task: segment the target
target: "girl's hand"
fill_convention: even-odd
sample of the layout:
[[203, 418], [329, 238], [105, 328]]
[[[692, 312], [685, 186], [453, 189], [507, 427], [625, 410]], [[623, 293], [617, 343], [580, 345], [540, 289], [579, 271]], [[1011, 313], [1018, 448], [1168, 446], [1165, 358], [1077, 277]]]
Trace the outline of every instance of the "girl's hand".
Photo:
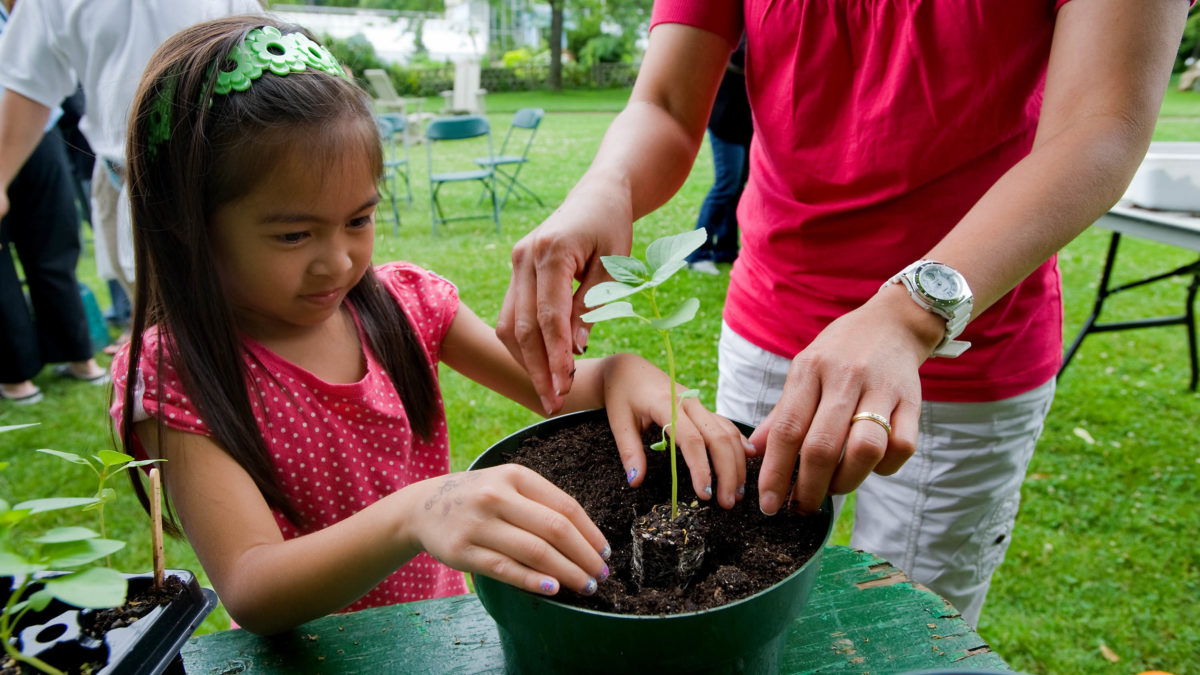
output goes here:
[[[639, 486], [646, 475], [646, 460], [641, 438], [642, 432], [653, 422], [667, 429], [671, 423], [670, 382], [668, 375], [639, 356], [619, 354], [604, 359], [605, 374], [604, 385], [605, 405], [626, 473], [628, 484]], [[693, 488], [700, 499], [707, 501], [715, 495], [722, 508], [732, 508], [744, 495], [746, 453], [754, 449], [732, 422], [706, 409], [698, 400], [690, 398], [682, 401], [674, 430], [670, 430], [690, 470]], [[676, 397], [687, 388], [676, 384]], [[712, 478], [713, 469], [717, 479], [715, 489]]]
[[589, 519], [577, 501], [532, 470], [512, 464], [475, 471], [451, 474], [424, 481], [409, 487], [423, 492], [412, 503], [410, 516], [420, 547], [439, 561], [455, 569], [482, 574], [537, 594], [554, 595], [563, 586], [585, 595], [591, 595], [610, 572], [605, 562], [610, 550], [601, 530]]

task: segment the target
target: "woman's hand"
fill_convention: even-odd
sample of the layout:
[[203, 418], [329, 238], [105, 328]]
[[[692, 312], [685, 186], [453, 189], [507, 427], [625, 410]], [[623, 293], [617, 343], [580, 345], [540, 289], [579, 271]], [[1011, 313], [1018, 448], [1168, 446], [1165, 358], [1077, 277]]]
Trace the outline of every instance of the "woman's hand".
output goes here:
[[[872, 471], [886, 476], [896, 472], [916, 450], [921, 391], [918, 369], [945, 332], [945, 320], [918, 307], [898, 284], [884, 289], [862, 306], [832, 322], [816, 339], [793, 359], [779, 403], [749, 438], [755, 448], [766, 450], [759, 478], [760, 510], [773, 515], [788, 500], [792, 509], [805, 513], [818, 511], [826, 494], [844, 494], [856, 489]], [[871, 420], [852, 421], [852, 417], [861, 412], [877, 413], [890, 423], [891, 433]]]
[[[494, 330], [508, 350], [527, 371], [548, 415], [556, 414], [561, 408], [563, 395], [571, 388], [570, 374], [574, 368], [573, 354], [582, 354], [586, 347], [589, 328], [578, 318], [586, 309], [582, 300], [588, 289], [609, 278], [600, 261], [603, 255], [629, 255], [631, 245], [632, 221], [627, 192], [624, 201], [616, 190], [578, 188], [550, 217], [516, 244], [512, 253], [512, 276]], [[572, 280], [580, 281], [578, 288], [572, 292]]]
[[[671, 425], [670, 380], [667, 374], [642, 358], [629, 354], [619, 354], [604, 359], [605, 376], [604, 383], [605, 405], [630, 486], [639, 486], [646, 474], [646, 459], [642, 443], [642, 431], [654, 423], [666, 428]], [[700, 499], [707, 501], [714, 496], [712, 472], [716, 473], [715, 497], [723, 508], [732, 508], [744, 493], [746, 453], [754, 449], [731, 421], [707, 410], [696, 398], [683, 399], [672, 435], [690, 470], [693, 488]], [[676, 397], [687, 388], [676, 383]]]
[[476, 471], [457, 473], [430, 479], [406, 488], [420, 490], [419, 498], [411, 502], [409, 518], [421, 548], [443, 563], [455, 569], [482, 574], [535, 593], [554, 596], [562, 586], [586, 595], [594, 594], [598, 583], [608, 577], [607, 557], [610, 550], [603, 535], [576, 500], [530, 469], [511, 464]]

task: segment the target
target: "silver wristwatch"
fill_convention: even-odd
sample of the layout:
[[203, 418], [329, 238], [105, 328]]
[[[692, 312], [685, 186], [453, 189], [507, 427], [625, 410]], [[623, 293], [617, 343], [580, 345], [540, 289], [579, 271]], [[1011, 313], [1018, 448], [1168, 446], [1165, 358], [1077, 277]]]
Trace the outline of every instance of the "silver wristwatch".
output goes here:
[[896, 283], [902, 283], [916, 303], [927, 310], [946, 319], [946, 330], [943, 338], [932, 352], [932, 356], [953, 358], [959, 356], [970, 346], [970, 342], [956, 340], [966, 326], [972, 312], [973, 296], [966, 280], [959, 272], [947, 265], [932, 260], [919, 260], [906, 267], [886, 282], [883, 287]]

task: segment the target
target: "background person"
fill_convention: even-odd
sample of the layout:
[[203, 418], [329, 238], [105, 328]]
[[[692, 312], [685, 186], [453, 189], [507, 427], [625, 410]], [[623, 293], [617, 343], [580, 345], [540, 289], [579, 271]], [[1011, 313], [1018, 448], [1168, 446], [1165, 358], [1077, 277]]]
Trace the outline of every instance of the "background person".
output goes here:
[[[72, 192], [63, 140], [55, 125], [56, 110], [48, 117], [46, 130], [37, 129], [34, 150], [13, 179], [13, 198], [8, 213], [0, 218], [0, 399], [19, 404], [37, 404], [44, 396], [31, 379], [48, 363], [62, 363], [56, 371], [63, 376], [100, 385], [108, 383], [108, 373], [95, 362], [86, 315], [75, 273], [80, 251], [80, 223]], [[12, 255], [19, 259], [29, 291], [28, 304]], [[6, 29], [7, 9], [0, 5], [0, 35]]]
[[882, 555], [947, 598], [975, 625], [993, 573], [1008, 546], [1024, 473], [1052, 397], [1061, 351], [1062, 302], [1054, 253], [1117, 202], [1147, 149], [1187, 12], [1187, 0], [1048, 0], [875, 3], [659, 0], [655, 6], [649, 45], [628, 105], [611, 126], [591, 167], [555, 213], [514, 247], [512, 279], [496, 330], [552, 402], [571, 385], [563, 376], [586, 345], [588, 328], [578, 320], [585, 291], [605, 276], [598, 257], [630, 251], [632, 222], [670, 199], [689, 174], [728, 54], [745, 28], [748, 93], [755, 120], [750, 177], [739, 212], [743, 247], [732, 271], [720, 345], [718, 412], [759, 424], [751, 440], [764, 457], [759, 484], [761, 510], [815, 510], [825, 495], [858, 490], [853, 545]]
[[706, 195], [698, 216], [697, 228], [707, 230], [708, 241], [687, 257], [690, 270], [713, 275], [720, 273], [715, 263], [732, 263], [737, 257], [739, 245], [737, 209], [749, 172], [749, 148], [753, 133], [751, 113], [747, 99], [744, 69], [745, 43], [743, 39], [731, 55], [716, 95], [707, 126], [714, 167], [714, 183]]

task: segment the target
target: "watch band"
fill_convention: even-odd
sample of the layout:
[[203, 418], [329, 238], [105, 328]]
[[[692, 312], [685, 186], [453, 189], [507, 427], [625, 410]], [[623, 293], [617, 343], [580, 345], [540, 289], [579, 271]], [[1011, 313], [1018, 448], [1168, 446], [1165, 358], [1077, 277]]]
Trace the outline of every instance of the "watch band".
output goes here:
[[[920, 306], [946, 320], [946, 332], [932, 352], [931, 356], [951, 358], [959, 356], [969, 348], [971, 343], [954, 339], [961, 334], [969, 320], [973, 306], [973, 297], [965, 278], [950, 266], [935, 261], [922, 259], [910, 264], [883, 284], [883, 287], [900, 282], [907, 290], [911, 298]], [[961, 289], [958, 297], [950, 301], [936, 299], [928, 294], [919, 284], [919, 270], [926, 265], [937, 265], [945, 268], [957, 276]]]

